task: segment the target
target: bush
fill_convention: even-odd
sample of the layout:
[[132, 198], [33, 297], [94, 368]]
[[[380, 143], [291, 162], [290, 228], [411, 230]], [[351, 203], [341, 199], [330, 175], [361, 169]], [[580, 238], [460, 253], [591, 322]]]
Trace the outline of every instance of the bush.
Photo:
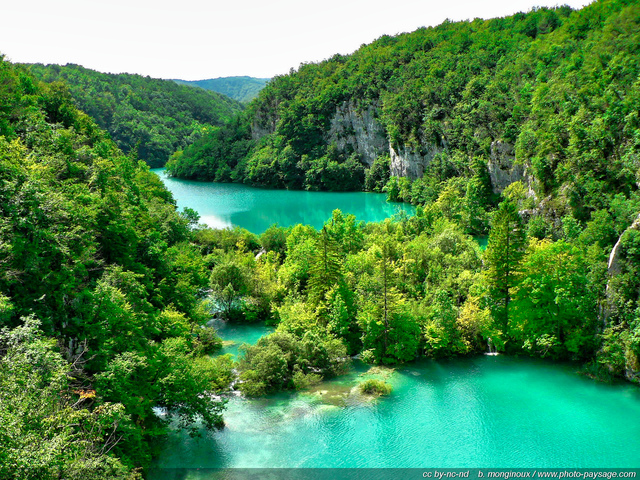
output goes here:
[[222, 347], [222, 339], [217, 334], [216, 330], [211, 327], [202, 327], [197, 330], [195, 345], [194, 349], [198, 355], [203, 354], [210, 354]]
[[392, 391], [392, 386], [383, 381], [376, 379], [368, 379], [358, 385], [358, 389], [362, 394], [380, 396], [385, 395], [389, 395]]
[[297, 365], [294, 369], [293, 379], [292, 379], [295, 390], [304, 390], [312, 386], [319, 384], [324, 378], [320, 375], [312, 373], [306, 374], [301, 371]]
[[289, 332], [278, 330], [260, 339], [256, 345], [243, 345], [244, 356], [240, 360], [238, 367], [240, 382], [237, 387], [247, 396], [258, 396], [292, 388], [303, 389], [319, 382], [324, 377], [330, 377], [346, 373], [349, 363], [346, 348], [341, 340], [323, 337], [310, 331], [300, 337]]

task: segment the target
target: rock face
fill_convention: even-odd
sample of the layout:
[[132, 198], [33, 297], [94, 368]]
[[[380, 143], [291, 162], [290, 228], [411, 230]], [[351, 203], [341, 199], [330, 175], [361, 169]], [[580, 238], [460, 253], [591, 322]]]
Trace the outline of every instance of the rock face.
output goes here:
[[372, 104], [363, 109], [356, 106], [353, 102], [349, 100], [336, 108], [336, 113], [331, 122], [331, 126], [328, 134], [330, 143], [335, 143], [339, 150], [344, 151], [352, 150], [358, 153], [367, 165], [371, 166], [377, 157], [388, 152], [388, 142], [385, 130], [381, 123], [377, 120], [376, 114], [379, 109], [378, 105]]
[[[635, 230], [640, 231], [640, 214], [638, 214], [632, 225], [625, 230], [619, 238], [612, 250], [609, 257], [608, 264], [608, 273], [610, 278], [621, 274], [623, 264], [626, 260], [623, 255], [621, 246], [623, 238], [626, 232], [630, 230]], [[640, 359], [632, 352], [626, 352], [626, 363], [625, 376], [630, 382], [640, 383]], [[604, 326], [608, 323], [608, 319], [611, 314], [610, 307], [605, 306], [601, 313]], [[612, 298], [613, 292], [611, 282], [607, 282], [606, 293], [608, 298]]]
[[628, 381], [635, 383], [640, 384], [640, 367], [637, 366], [638, 361], [637, 357], [635, 358], [636, 366], [634, 367], [628, 367], [625, 372], [625, 377], [626, 377]]
[[389, 144], [390, 158], [390, 170], [392, 176], [398, 176], [407, 177], [413, 180], [422, 176], [426, 168], [437, 154], [443, 151], [443, 148], [433, 145], [429, 145], [425, 146], [426, 153], [422, 155], [411, 148], [406, 146], [399, 147], [397, 151]]
[[620, 251], [622, 239], [627, 230], [640, 230], [640, 213], [634, 221], [631, 226], [627, 228], [619, 238], [612, 250], [609, 257], [608, 266], [608, 273], [611, 275], [618, 275], [621, 270], [621, 259], [620, 257], [621, 253]]
[[367, 165], [371, 166], [377, 157], [388, 153], [390, 157], [390, 167], [391, 175], [408, 177], [414, 179], [421, 177], [426, 167], [437, 153], [441, 152], [443, 148], [431, 145], [424, 147], [426, 154], [421, 154], [406, 146], [401, 147], [396, 150], [391, 146], [385, 129], [376, 116], [381, 107], [377, 104], [371, 104], [363, 108], [350, 101], [337, 107], [335, 115], [332, 120], [328, 136], [329, 143], [334, 143], [342, 151], [352, 150], [358, 153]]
[[256, 111], [254, 117], [251, 127], [252, 140], [258, 140], [267, 135], [275, 133], [278, 119], [277, 112], [277, 100], [273, 100], [266, 105]]
[[[404, 145], [393, 147], [390, 143], [385, 128], [379, 120], [380, 104], [361, 105], [351, 100], [338, 105], [326, 136], [327, 143], [336, 145], [341, 152], [357, 152], [365, 164], [370, 167], [376, 158], [387, 153], [390, 155], [390, 172], [392, 176], [407, 177], [413, 180], [422, 177], [427, 167], [436, 155], [446, 150], [447, 145], [426, 144], [417, 149]], [[521, 180], [528, 186], [532, 196], [531, 180], [524, 165], [516, 164], [514, 146], [508, 142], [494, 141], [491, 145], [491, 154], [487, 165], [494, 193], [499, 194], [509, 185]], [[252, 125], [252, 139], [257, 140], [276, 131], [278, 119], [277, 114], [277, 100], [273, 100], [256, 112]]]
[[523, 180], [528, 184], [530, 183], [526, 173], [526, 169], [524, 165], [515, 163], [515, 153], [513, 145], [509, 143], [498, 141], [494, 141], [491, 145], [491, 155], [487, 165], [494, 193], [499, 194], [508, 186], [512, 183]]
[[267, 135], [275, 133], [275, 125], [271, 126], [271, 125], [259, 122], [254, 122], [251, 128], [252, 140], [258, 140], [263, 137]]

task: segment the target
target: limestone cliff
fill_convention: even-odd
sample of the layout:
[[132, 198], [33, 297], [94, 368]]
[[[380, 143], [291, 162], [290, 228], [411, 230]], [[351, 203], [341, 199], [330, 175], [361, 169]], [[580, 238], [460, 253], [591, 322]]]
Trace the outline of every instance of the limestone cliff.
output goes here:
[[523, 181], [524, 184], [530, 186], [530, 180], [528, 176], [524, 165], [516, 163], [514, 147], [510, 143], [498, 141], [494, 141], [491, 145], [491, 149], [490, 158], [487, 165], [494, 193], [499, 194], [508, 186], [517, 181]]
[[360, 108], [352, 101], [344, 103], [336, 108], [336, 113], [331, 122], [328, 138], [329, 143], [334, 143], [342, 151], [356, 151], [367, 165], [371, 166], [377, 157], [388, 152], [388, 142], [386, 132], [377, 117], [379, 106], [375, 104], [369, 105], [365, 108]]
[[608, 271], [609, 275], [618, 275], [621, 271], [621, 244], [625, 233], [630, 230], [640, 230], [640, 213], [629, 228], [627, 228], [619, 238], [612, 250], [609, 257], [608, 266]]
[[[371, 166], [376, 158], [389, 153], [390, 159], [390, 173], [394, 176], [408, 177], [413, 180], [422, 177], [427, 167], [436, 155], [446, 150], [447, 145], [424, 144], [417, 148], [405, 145], [395, 146], [391, 145], [385, 128], [379, 119], [381, 105], [377, 102], [363, 105], [350, 99], [337, 106], [326, 135], [326, 142], [337, 146], [340, 151], [348, 153], [356, 151], [367, 166]], [[516, 163], [513, 144], [495, 140], [491, 145], [491, 154], [487, 165], [494, 193], [499, 194], [511, 183], [521, 181], [528, 186], [533, 196], [531, 177], [527, 173], [525, 165]], [[254, 113], [252, 127], [252, 138], [257, 141], [264, 136], [275, 133], [278, 120], [277, 109], [277, 100], [273, 99], [268, 105], [264, 105]]]
[[411, 179], [415, 179], [422, 176], [426, 168], [437, 154], [443, 151], [443, 148], [435, 145], [428, 145], [424, 147], [425, 154], [420, 154], [410, 147], [404, 146], [400, 147], [396, 150], [390, 144], [389, 148], [391, 161], [390, 164], [391, 175], [407, 177]]
[[255, 111], [251, 128], [252, 140], [258, 140], [267, 135], [275, 133], [278, 119], [278, 99], [271, 99]]
[[423, 147], [424, 154], [416, 152], [411, 148], [404, 146], [394, 149], [390, 144], [386, 130], [377, 117], [381, 106], [375, 103], [364, 106], [358, 105], [352, 101], [342, 103], [336, 110], [336, 114], [332, 119], [327, 141], [336, 144], [341, 151], [356, 151], [367, 165], [371, 166], [377, 157], [384, 154], [389, 154], [391, 159], [390, 166], [391, 175], [398, 176], [404, 176], [414, 179], [421, 177], [426, 167], [437, 153], [441, 152], [443, 148], [438, 146], [428, 145]]
[[[632, 225], [625, 230], [619, 238], [612, 250], [609, 257], [608, 264], [608, 273], [610, 279], [618, 275], [622, 272], [624, 263], [627, 260], [624, 255], [622, 246], [625, 234], [631, 230], [640, 231], [640, 214], [638, 214]], [[625, 353], [626, 366], [625, 375], [628, 380], [636, 383], [640, 383], [640, 360], [636, 354], [628, 349]], [[611, 281], [608, 281], [606, 291], [609, 305], [605, 306], [602, 313], [602, 319], [605, 326], [607, 325], [611, 314], [610, 300], [615, 294]]]

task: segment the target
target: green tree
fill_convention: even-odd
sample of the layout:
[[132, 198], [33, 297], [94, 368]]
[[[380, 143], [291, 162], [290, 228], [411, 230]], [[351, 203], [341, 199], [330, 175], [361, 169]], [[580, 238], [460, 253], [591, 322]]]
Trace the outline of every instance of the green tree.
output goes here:
[[468, 232], [472, 234], [481, 234], [486, 233], [487, 225], [487, 210], [491, 208], [492, 199], [493, 195], [491, 183], [485, 162], [481, 158], [477, 157], [472, 160], [472, 169], [474, 174], [469, 180], [466, 190], [464, 203], [465, 217], [464, 223], [467, 225]]
[[112, 450], [122, 441], [122, 427], [131, 423], [121, 404], [105, 403], [93, 409], [97, 392], [77, 380], [77, 368], [83, 361], [81, 357], [76, 358], [75, 364], [68, 364], [56, 350], [54, 341], [43, 336], [39, 328], [40, 322], [32, 317], [22, 319], [25, 324], [12, 330], [4, 328], [0, 332], [0, 477], [40, 480], [57, 479], [141, 479], [140, 475], [116, 458]]
[[525, 237], [523, 223], [515, 205], [509, 201], [503, 201], [494, 216], [489, 236], [488, 245], [484, 256], [487, 266], [486, 278], [489, 286], [489, 295], [491, 302], [492, 312], [503, 334], [508, 336], [509, 328], [509, 310], [514, 288], [518, 285], [520, 264], [525, 252]]
[[241, 306], [239, 303], [243, 297], [249, 294], [250, 290], [250, 272], [231, 254], [225, 256], [212, 270], [210, 276], [210, 284], [214, 300], [219, 304], [223, 316], [228, 319], [233, 318], [240, 314]]
[[589, 270], [585, 257], [579, 248], [562, 240], [553, 243], [547, 240], [532, 243], [520, 267], [521, 280], [515, 290], [512, 307], [513, 311], [511, 331], [532, 353], [544, 356], [563, 356], [570, 355], [576, 358], [587, 358], [594, 352], [597, 316], [598, 314], [597, 299], [589, 288], [588, 275]]
[[410, 316], [402, 296], [394, 285], [395, 269], [394, 255], [392, 241], [388, 236], [383, 236], [377, 245], [372, 247], [376, 263], [375, 274], [373, 280], [376, 291], [358, 312], [358, 322], [363, 333], [362, 339], [364, 351], [363, 360], [379, 363], [392, 363], [408, 361], [416, 356], [418, 348], [420, 330], [414, 319]]
[[311, 266], [309, 274], [308, 293], [309, 300], [312, 305], [321, 307], [322, 312], [320, 316], [323, 321], [325, 321], [326, 297], [331, 288], [339, 284], [342, 279], [342, 267], [337, 242], [330, 236], [326, 226], [321, 231], [316, 244], [316, 255]]
[[[35, 406], [18, 400], [34, 410], [32, 426], [20, 426], [14, 436], [32, 427], [52, 429], [24, 439], [36, 445], [65, 451], [48, 457], [54, 469], [66, 462], [65, 455], [73, 455], [81, 472], [83, 462], [101, 461], [94, 452], [107, 452], [117, 474], [117, 462], [128, 468], [147, 467], [152, 454], [151, 442], [167, 432], [167, 424], [152, 410], [159, 406], [184, 425], [200, 419], [208, 426], [220, 425], [221, 404], [210, 397], [219, 382], [209, 378], [202, 354], [206, 344], [214, 346], [215, 338], [200, 327], [209, 317], [202, 305], [209, 275], [192, 224], [193, 214], [179, 215], [171, 196], [154, 173], [133, 155], [127, 157], [87, 115], [77, 110], [61, 84], [46, 86], [30, 80], [26, 71], [1, 59], [0, 70], [0, 238], [0, 321], [6, 327], [19, 327], [30, 314], [40, 319], [42, 334], [50, 337], [71, 370], [60, 375], [52, 370], [44, 380], [37, 379], [41, 372], [36, 368], [15, 387], [34, 381], [25, 394], [44, 401], [47, 411], [40, 416]], [[83, 474], [88, 478], [109, 478], [107, 467], [94, 476], [88, 465]], [[22, 475], [17, 478], [50, 478], [48, 469]], [[52, 473], [53, 478], [75, 478], [80, 475], [64, 469]], [[49, 402], [51, 391], [60, 397], [59, 404]], [[83, 434], [85, 426], [98, 437], [89, 439]], [[131, 95], [131, 89], [122, 88], [122, 95]], [[108, 414], [101, 425], [100, 412]], [[34, 459], [33, 464], [40, 468], [43, 462]], [[68, 376], [66, 385], [57, 380]], [[63, 412], [60, 422], [55, 412]]]
[[454, 355], [467, 353], [467, 348], [462, 338], [461, 332], [458, 328], [456, 321], [458, 316], [458, 310], [447, 292], [438, 290], [435, 296], [435, 302], [428, 309], [428, 317], [423, 328], [423, 335], [425, 342], [425, 353], [430, 356], [437, 357]]
[[242, 110], [242, 106], [229, 98], [216, 93], [177, 84], [171, 80], [154, 79], [138, 75], [101, 73], [75, 65], [66, 66], [33, 64], [28, 66], [29, 72], [40, 80], [49, 84], [50, 91], [55, 94], [43, 99], [43, 105], [50, 114], [51, 123], [67, 122], [74, 116], [66, 109], [74, 103], [94, 119], [97, 124], [109, 132], [112, 138], [124, 152], [133, 154], [153, 167], [159, 167], [165, 164], [171, 154], [192, 144], [214, 125], [220, 126]]
[[376, 158], [370, 168], [367, 169], [365, 173], [365, 178], [364, 189], [368, 191], [378, 192], [382, 192], [384, 187], [389, 180], [390, 172], [390, 159], [388, 155], [383, 155]]

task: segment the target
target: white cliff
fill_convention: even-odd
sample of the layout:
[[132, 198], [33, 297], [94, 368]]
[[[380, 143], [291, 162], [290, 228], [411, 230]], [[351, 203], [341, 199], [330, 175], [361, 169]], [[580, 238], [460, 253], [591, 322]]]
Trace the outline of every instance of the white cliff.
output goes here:
[[336, 108], [336, 113], [331, 122], [328, 138], [329, 143], [335, 143], [339, 150], [344, 151], [352, 150], [358, 153], [367, 165], [371, 166], [376, 158], [388, 152], [388, 142], [385, 129], [376, 117], [379, 110], [378, 105], [372, 104], [365, 107], [359, 107], [351, 101], [344, 103]]
[[490, 158], [487, 165], [494, 193], [499, 194], [508, 186], [515, 182], [520, 181], [531, 187], [531, 180], [527, 174], [525, 165], [516, 162], [514, 147], [510, 143], [499, 141], [495, 141], [491, 143], [491, 149]]

